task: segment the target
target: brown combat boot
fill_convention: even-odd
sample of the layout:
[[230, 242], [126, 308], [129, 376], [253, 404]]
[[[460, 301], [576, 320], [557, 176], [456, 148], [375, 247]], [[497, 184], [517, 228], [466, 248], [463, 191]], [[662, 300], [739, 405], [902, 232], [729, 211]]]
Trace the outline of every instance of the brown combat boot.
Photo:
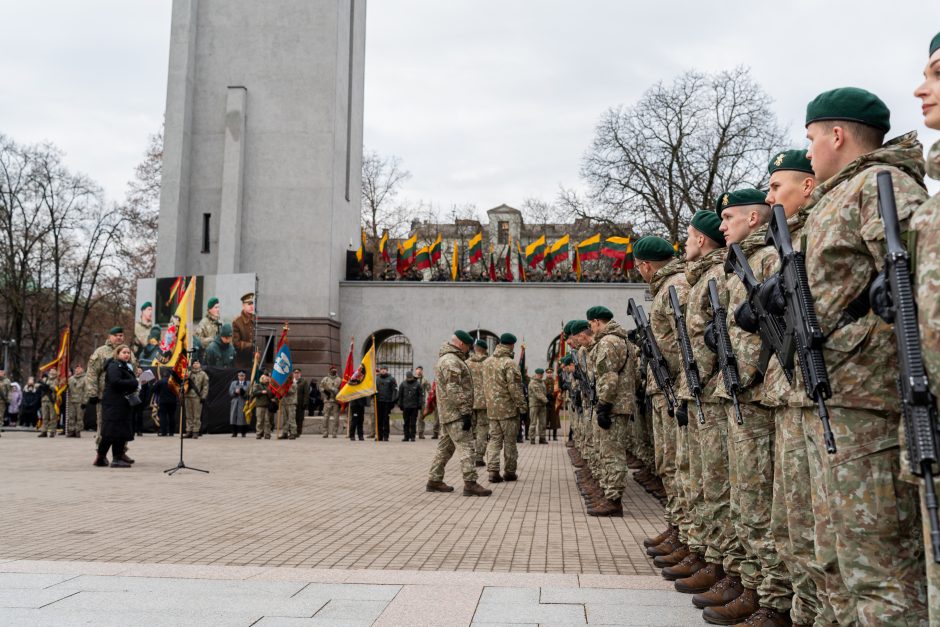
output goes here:
[[666, 567], [678, 565], [683, 560], [690, 554], [689, 548], [685, 545], [680, 545], [671, 553], [667, 555], [654, 558], [653, 563], [654, 566], [661, 569]]
[[707, 565], [704, 559], [698, 553], [691, 553], [676, 565], [663, 568], [661, 573], [663, 578], [669, 581], [673, 581], [691, 576]]
[[488, 481], [491, 483], [499, 483], [503, 481], [503, 480], [499, 472], [488, 472]]
[[433, 481], [429, 480], [426, 486], [426, 492], [453, 492], [454, 488], [448, 485], [442, 481]]
[[793, 626], [788, 613], [782, 613], [770, 608], [762, 607], [759, 610], [750, 616], [744, 621], [736, 624], [737, 626], [756, 627], [789, 627]]
[[657, 536], [650, 538], [648, 538], [643, 541], [643, 545], [646, 549], [657, 545], [663, 542], [673, 533], [675, 528], [669, 525], [664, 531]]
[[742, 593], [744, 589], [739, 578], [727, 575], [714, 585], [705, 593], [693, 595], [692, 604], [699, 609], [715, 606], [722, 606], [736, 598]]
[[516, 481], [518, 478], [517, 474], [514, 472], [512, 472], [507, 471], [503, 473], [503, 480], [508, 482], [512, 481]]
[[588, 507], [587, 512], [589, 516], [602, 517], [622, 517], [623, 515], [622, 503], [619, 499], [613, 500], [604, 498], [603, 500], [598, 502], [597, 505], [591, 506]]
[[646, 551], [647, 555], [651, 557], [655, 557], [664, 556], [669, 554], [676, 550], [681, 544], [679, 537], [678, 529], [675, 529], [665, 541], [653, 547], [649, 547]]
[[702, 616], [706, 622], [719, 625], [736, 625], [758, 611], [760, 608], [756, 591], [745, 587], [742, 593], [736, 598], [722, 606], [712, 606], [705, 609]]
[[565, 446], [568, 448], [573, 448], [574, 446], [574, 442], [570, 440], [569, 440], [565, 442]]
[[463, 490], [463, 496], [473, 496], [486, 497], [492, 495], [492, 490], [484, 488], [474, 481], [465, 483]]
[[721, 580], [724, 578], [724, 572], [721, 564], [707, 563], [704, 567], [695, 572], [692, 576], [676, 580], [674, 586], [677, 591], [686, 594], [697, 594], [707, 592]]

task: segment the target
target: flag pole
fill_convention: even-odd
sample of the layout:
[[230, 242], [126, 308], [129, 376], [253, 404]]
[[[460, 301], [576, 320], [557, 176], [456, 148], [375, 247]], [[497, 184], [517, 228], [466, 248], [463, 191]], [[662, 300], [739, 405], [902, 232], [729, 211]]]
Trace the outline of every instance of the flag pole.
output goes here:
[[[379, 425], [377, 409], [377, 384], [376, 389], [373, 395], [373, 405], [375, 428], [375, 441], [378, 442], [379, 440]], [[375, 345], [374, 334], [370, 337], [372, 337], [372, 343], [373, 355], [375, 355]], [[375, 363], [372, 364], [373, 369], [375, 369]]]

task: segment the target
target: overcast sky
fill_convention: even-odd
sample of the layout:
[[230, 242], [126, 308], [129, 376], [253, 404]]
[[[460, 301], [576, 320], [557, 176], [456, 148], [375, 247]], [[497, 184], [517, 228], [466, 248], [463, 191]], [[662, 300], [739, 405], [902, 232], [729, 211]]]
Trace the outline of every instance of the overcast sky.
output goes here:
[[[880, 95], [892, 110], [892, 136], [916, 128], [928, 147], [940, 134], [925, 130], [912, 90], [920, 81], [930, 39], [940, 28], [938, 0], [789, 2], [775, 4], [738, 1], [637, 3], [620, 0], [369, 0], [367, 28], [365, 146], [400, 157], [412, 176], [403, 193], [408, 199], [430, 202], [444, 211], [453, 204], [472, 203], [482, 210], [504, 203], [518, 206], [526, 197], [554, 198], [559, 184], [579, 187], [579, 164], [600, 114], [609, 107], [634, 102], [650, 85], [692, 68], [713, 72], [744, 63], [773, 98], [779, 119], [791, 129], [793, 146], [803, 147], [802, 122], [806, 102], [822, 90], [844, 85], [862, 86]], [[120, 199], [151, 134], [160, 128], [164, 110], [171, 0], [31, 0], [0, 0], [4, 36], [0, 38], [0, 131], [23, 143], [49, 140], [67, 151], [67, 164], [101, 182], [110, 199]]]

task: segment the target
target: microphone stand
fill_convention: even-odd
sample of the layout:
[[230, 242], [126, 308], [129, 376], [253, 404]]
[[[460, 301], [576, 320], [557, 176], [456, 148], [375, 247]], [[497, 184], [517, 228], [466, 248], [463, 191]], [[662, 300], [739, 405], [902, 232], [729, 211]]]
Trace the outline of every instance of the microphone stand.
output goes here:
[[208, 474], [209, 471], [185, 465], [183, 454], [184, 452], [184, 445], [183, 430], [186, 411], [184, 397], [185, 393], [185, 389], [188, 384], [191, 360], [195, 353], [195, 350], [191, 349], [186, 352], [187, 363], [186, 376], [180, 383], [179, 388], [180, 418], [179, 423], [180, 457], [177, 466], [162, 471], [170, 476], [181, 470], [186, 469]]

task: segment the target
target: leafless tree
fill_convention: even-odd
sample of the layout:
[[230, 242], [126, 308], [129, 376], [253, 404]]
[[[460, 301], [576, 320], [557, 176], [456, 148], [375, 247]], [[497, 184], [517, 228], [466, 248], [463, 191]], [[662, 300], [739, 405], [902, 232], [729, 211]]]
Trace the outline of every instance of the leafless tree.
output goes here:
[[613, 223], [631, 222], [640, 232], [660, 234], [677, 241], [696, 210], [713, 208], [716, 197], [723, 191], [745, 186], [760, 186], [766, 183], [766, 163], [772, 153], [784, 145], [785, 134], [770, 107], [772, 100], [752, 78], [747, 68], [741, 67], [711, 75], [692, 71], [682, 74], [670, 84], [658, 83], [649, 89], [635, 105], [612, 108], [603, 114], [596, 128], [595, 137], [583, 160], [582, 175], [590, 187], [591, 206], [577, 201], [567, 204], [576, 215]]
[[[362, 166], [361, 217], [362, 227], [371, 241], [375, 260], [379, 262], [378, 243], [384, 232], [388, 231], [390, 237], [402, 237], [415, 214], [404, 206], [395, 201], [402, 186], [412, 175], [402, 167], [400, 158], [396, 156], [384, 156], [374, 151], [364, 150]], [[377, 268], [372, 269], [377, 272]]]
[[163, 128], [151, 136], [143, 159], [136, 167], [134, 178], [129, 182], [125, 200], [120, 210], [127, 222], [127, 236], [124, 240], [123, 255], [133, 262], [128, 270], [132, 277], [138, 278], [154, 276], [156, 263], [156, 248], [163, 152]]

